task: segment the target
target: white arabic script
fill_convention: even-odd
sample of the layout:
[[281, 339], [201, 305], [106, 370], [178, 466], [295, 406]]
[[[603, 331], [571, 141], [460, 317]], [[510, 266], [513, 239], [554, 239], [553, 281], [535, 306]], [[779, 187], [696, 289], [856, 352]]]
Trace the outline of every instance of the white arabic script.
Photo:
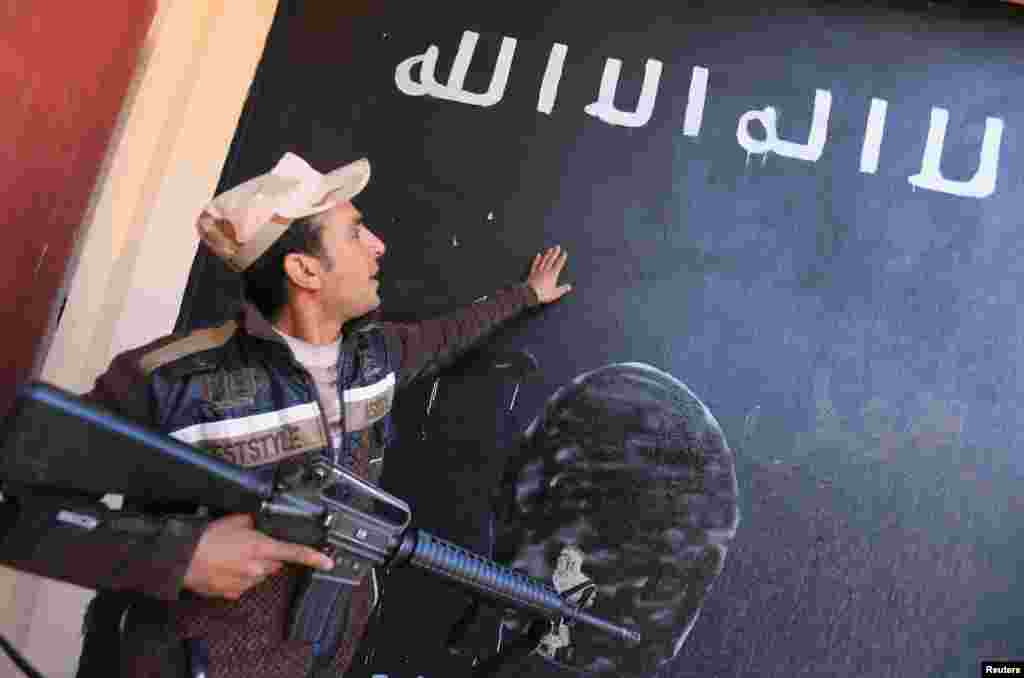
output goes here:
[[944, 178], [940, 168], [949, 114], [946, 109], [933, 107], [931, 111], [930, 126], [920, 174], [909, 176], [908, 181], [913, 185], [935, 191], [943, 192], [963, 197], [983, 198], [992, 194], [996, 187], [999, 159], [999, 152], [1004, 124], [1002, 119], [987, 117], [982, 143], [979, 166], [973, 178], [967, 181], [955, 181]]
[[[494, 106], [502, 100], [507, 87], [517, 43], [515, 39], [503, 36], [489, 86], [485, 92], [470, 92], [465, 89], [465, 81], [479, 38], [479, 33], [467, 30], [463, 34], [446, 84], [438, 84], [435, 73], [439, 56], [439, 47], [430, 44], [424, 52], [405, 59], [395, 68], [395, 83], [399, 90], [408, 96], [425, 96], [483, 107]], [[986, 198], [995, 191], [999, 171], [1000, 151], [1004, 123], [1001, 118], [987, 117], [977, 170], [971, 179], [963, 181], [946, 179], [940, 171], [949, 111], [933, 106], [921, 170], [907, 179], [913, 186], [963, 197]], [[790, 141], [779, 137], [779, 111], [771, 106], [745, 112], [737, 121], [736, 140], [749, 155], [762, 155], [762, 164], [769, 153], [815, 163], [821, 158], [828, 140], [832, 95], [829, 90], [816, 89], [811, 122], [806, 142]], [[615, 102], [622, 66], [622, 60], [607, 57], [602, 74], [597, 99], [583, 109], [587, 114], [614, 126], [641, 127], [651, 121], [664, 65], [660, 60], [647, 59], [640, 94], [633, 110], [618, 109]], [[860, 159], [860, 173], [877, 174], [885, 132], [889, 104], [885, 99], [872, 98], [867, 117]], [[694, 66], [681, 130], [684, 136], [700, 136], [708, 94], [709, 68]], [[553, 42], [540, 86], [536, 109], [540, 114], [551, 115], [555, 107], [569, 46]], [[756, 138], [751, 128], [755, 122], [763, 129], [764, 139]]]
[[[777, 122], [778, 116], [775, 108], [767, 107], [760, 111], [748, 111], [740, 117], [736, 134], [739, 145], [750, 154], [762, 154], [773, 152], [781, 156], [813, 162], [821, 157], [827, 138], [828, 123], [832, 99], [829, 90], [816, 90], [812, 123], [807, 142], [802, 144], [784, 140], [778, 137]], [[760, 123], [765, 131], [765, 140], [757, 140], [750, 134], [749, 123], [755, 120]]]
[[[484, 107], [494, 106], [503, 98], [508, 81], [517, 41], [508, 37], [503, 38], [490, 84], [486, 92], [478, 93], [465, 91], [464, 83], [479, 37], [478, 32], [464, 31], [449, 77], [447, 85], [440, 85], [435, 78], [435, 70], [440, 50], [433, 44], [422, 54], [407, 58], [396, 67], [395, 82], [400, 91], [411, 96], [428, 95], [437, 98]], [[413, 78], [413, 67], [420, 66], [419, 82]]]
[[706, 67], [696, 66], [692, 70], [691, 82], [686, 109], [684, 115], [684, 135], [696, 137], [700, 134], [706, 100], [709, 71]]
[[606, 62], [602, 77], [597, 101], [585, 107], [586, 113], [613, 125], [632, 127], [641, 127], [646, 125], [652, 115], [663, 65], [661, 61], [650, 59], [646, 61], [644, 78], [638, 103], [634, 111], [628, 112], [617, 109], [614, 102], [622, 64], [620, 59], [608, 58]]
[[860, 166], [860, 172], [873, 174], [877, 171], [882, 140], [883, 140], [887, 107], [887, 101], [873, 98], [871, 103], [862, 150]]
[[537, 108], [538, 111], [548, 114], [552, 112], [562, 74], [564, 63], [568, 48], [565, 44], [555, 43], [552, 47], [540, 90]]

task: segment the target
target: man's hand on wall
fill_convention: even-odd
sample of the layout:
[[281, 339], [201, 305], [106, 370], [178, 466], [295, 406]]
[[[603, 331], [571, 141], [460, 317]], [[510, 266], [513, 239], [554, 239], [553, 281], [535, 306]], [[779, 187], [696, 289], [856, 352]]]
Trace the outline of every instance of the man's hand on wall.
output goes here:
[[567, 261], [567, 253], [559, 246], [555, 246], [542, 253], [538, 253], [534, 259], [526, 282], [532, 287], [541, 303], [545, 304], [559, 299], [571, 290], [572, 286], [568, 284], [558, 285], [558, 278]]
[[275, 540], [254, 529], [252, 515], [235, 514], [212, 521], [202, 534], [184, 579], [184, 587], [203, 596], [236, 600], [246, 591], [278, 571], [288, 562], [326, 570], [334, 568], [330, 558], [312, 548]]

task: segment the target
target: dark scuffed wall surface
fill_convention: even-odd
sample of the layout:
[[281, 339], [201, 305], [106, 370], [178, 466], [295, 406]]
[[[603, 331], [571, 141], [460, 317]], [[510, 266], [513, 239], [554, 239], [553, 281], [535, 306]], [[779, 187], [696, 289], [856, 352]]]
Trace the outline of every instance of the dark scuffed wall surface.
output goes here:
[[[521, 276], [536, 250], [560, 242], [571, 253], [567, 276], [576, 289], [565, 301], [515, 322], [492, 340], [493, 349], [532, 351], [542, 372], [522, 385], [513, 411], [495, 427], [495, 413], [508, 400], [454, 378], [442, 382], [434, 417], [445, 417], [444, 389], [466, 388], [487, 397], [449, 397], [466, 429], [497, 448], [510, 446], [553, 390], [584, 371], [618, 361], [644, 361], [679, 377], [712, 409], [736, 454], [742, 520], [724, 569], [693, 632], [664, 676], [972, 676], [983, 658], [1024, 657], [1022, 514], [1020, 284], [1024, 98], [1024, 15], [1005, 3], [777, 3], [641, 2], [610, 6], [578, 2], [482, 7], [463, 2], [428, 7], [390, 2], [352, 9], [312, 5], [275, 27], [226, 183], [264, 172], [288, 149], [302, 154], [323, 172], [364, 154], [374, 163], [374, 178], [359, 204], [390, 249], [383, 262], [384, 310], [393, 318], [427, 317], [466, 304]], [[409, 499], [421, 526], [471, 543], [482, 528], [464, 522], [487, 508], [478, 488], [494, 482], [494, 466], [444, 443], [442, 429], [424, 446], [418, 439], [432, 383], [409, 389], [398, 404], [405, 444], [389, 463], [386, 485]], [[441, 642], [463, 599], [418, 574], [394, 574], [389, 600], [391, 619], [430, 608], [430, 625], [392, 623], [373, 671], [395, 677], [464, 675], [466, 668], [444, 657]], [[440, 48], [436, 79], [443, 83], [464, 30], [481, 34], [465, 88], [486, 90], [503, 35], [519, 40], [503, 101], [487, 108], [399, 92], [394, 67], [433, 44]], [[950, 111], [941, 170], [947, 179], [969, 180], [977, 168], [987, 116], [1003, 120], [997, 185], [987, 198], [964, 197], [912, 186], [907, 178], [921, 171], [932, 107]], [[816, 88], [832, 93], [827, 142], [818, 161], [746, 154], [736, 140], [737, 121], [746, 111], [777, 108], [780, 138], [806, 142]], [[645, 59], [659, 59], [664, 65], [652, 119], [640, 128], [612, 126], [583, 112], [596, 98], [606, 57], [624, 61], [616, 104], [629, 109], [640, 92]], [[889, 102], [876, 173], [859, 170], [871, 98]], [[552, 114], [537, 112], [539, 86], [554, 42], [569, 46]], [[682, 134], [693, 66], [709, 69], [707, 100], [699, 136]], [[191, 326], [214, 321], [222, 311], [196, 295], [188, 302]], [[223, 278], [208, 272], [201, 283], [216, 287]], [[474, 511], [451, 508], [452, 495]]]

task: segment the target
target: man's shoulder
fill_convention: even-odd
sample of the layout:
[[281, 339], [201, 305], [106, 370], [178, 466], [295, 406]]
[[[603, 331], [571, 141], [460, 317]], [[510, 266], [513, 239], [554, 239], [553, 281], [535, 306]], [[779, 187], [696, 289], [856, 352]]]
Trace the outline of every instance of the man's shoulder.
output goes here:
[[145, 377], [150, 377], [158, 371], [162, 373], [169, 371], [176, 373], [182, 370], [192, 371], [212, 368], [215, 364], [215, 356], [210, 352], [223, 348], [235, 335], [239, 328], [237, 321], [232, 319], [220, 325], [195, 330], [186, 334], [179, 333], [165, 336], [123, 354], [122, 359], [127, 361]]
[[386, 320], [380, 313], [372, 313], [355, 321], [349, 326], [343, 328], [343, 335], [353, 337], [376, 337], [383, 338], [386, 346], [390, 349], [392, 345], [399, 340], [397, 328], [402, 324], [390, 320]]
[[375, 318], [362, 321], [352, 327], [349, 332], [356, 335], [363, 334], [386, 334], [394, 332], [394, 327], [396, 323], [379, 318]]

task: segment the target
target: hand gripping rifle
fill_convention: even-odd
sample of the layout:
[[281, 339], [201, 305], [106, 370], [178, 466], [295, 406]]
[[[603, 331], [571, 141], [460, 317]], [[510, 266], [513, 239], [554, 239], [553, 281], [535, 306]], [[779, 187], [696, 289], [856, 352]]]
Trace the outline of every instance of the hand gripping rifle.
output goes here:
[[7, 422], [0, 462], [0, 481], [4, 486], [106, 494], [126, 494], [142, 500], [186, 502], [234, 513], [253, 513], [257, 529], [277, 539], [318, 548], [334, 559], [335, 569], [326, 575], [351, 585], [358, 584], [375, 565], [387, 568], [408, 565], [424, 569], [473, 593], [551, 620], [576, 620], [633, 645], [640, 641], [639, 633], [590, 614], [562, 598], [550, 585], [410, 526], [411, 512], [408, 504], [333, 464], [320, 460], [295, 478], [267, 480], [258, 473], [228, 463], [170, 437], [147, 429], [52, 386], [36, 382], [23, 389]]

